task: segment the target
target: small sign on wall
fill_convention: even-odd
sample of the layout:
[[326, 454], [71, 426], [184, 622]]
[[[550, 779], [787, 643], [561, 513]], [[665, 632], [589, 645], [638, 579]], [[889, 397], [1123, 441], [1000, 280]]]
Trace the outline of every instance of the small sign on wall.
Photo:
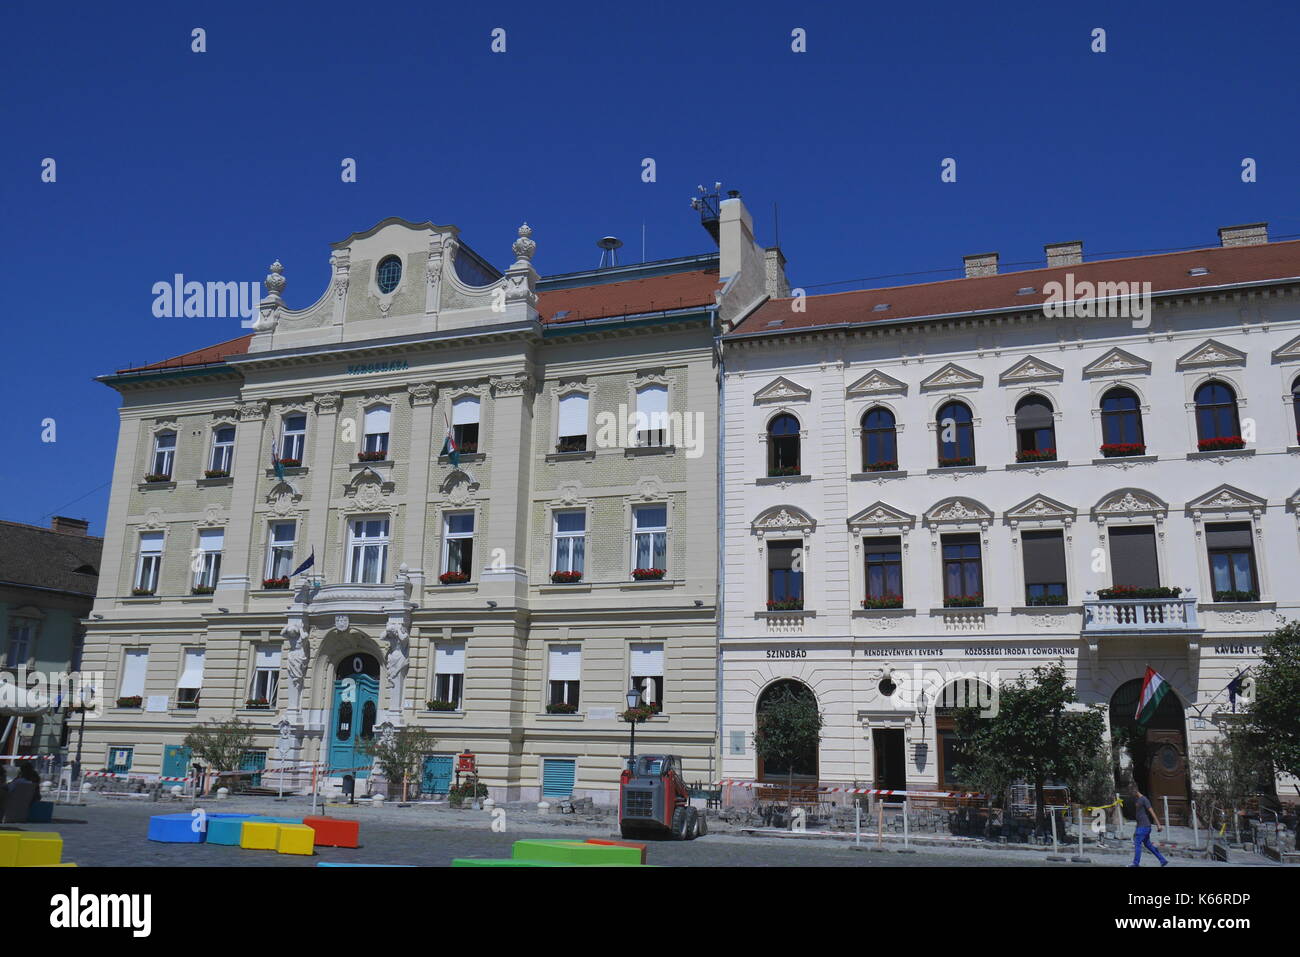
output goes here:
[[168, 704], [168, 696], [163, 695], [159, 696], [148, 696], [146, 703], [146, 712], [166, 712]]
[[588, 711], [588, 717], [593, 720], [614, 720], [615, 716], [615, 708], [590, 708]]
[[745, 732], [742, 730], [734, 730], [730, 732], [730, 746], [729, 753], [733, 755], [744, 755], [745, 751]]

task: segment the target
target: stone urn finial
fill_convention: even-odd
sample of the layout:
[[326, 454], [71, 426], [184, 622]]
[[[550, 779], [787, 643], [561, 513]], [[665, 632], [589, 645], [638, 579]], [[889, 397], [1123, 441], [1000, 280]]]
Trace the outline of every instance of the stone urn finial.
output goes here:
[[536, 243], [531, 238], [532, 230], [525, 221], [518, 231], [519, 238], [511, 245], [517, 259], [530, 262], [536, 248]]
[[286, 280], [283, 274], [283, 265], [277, 260], [271, 264], [269, 273], [264, 282], [269, 294], [279, 296], [285, 288]]

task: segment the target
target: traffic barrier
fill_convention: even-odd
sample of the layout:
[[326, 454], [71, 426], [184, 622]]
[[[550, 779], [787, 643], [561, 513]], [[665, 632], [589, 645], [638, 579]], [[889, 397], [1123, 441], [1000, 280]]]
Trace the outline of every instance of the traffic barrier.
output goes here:
[[302, 823], [312, 828], [315, 832], [315, 843], [319, 846], [354, 848], [359, 847], [359, 821], [326, 817], [307, 816], [302, 819]]
[[246, 849], [276, 850], [278, 839], [279, 823], [261, 820], [245, 820], [242, 825], [240, 842], [239, 846]]
[[275, 849], [277, 853], [310, 856], [314, 853], [314, 846], [315, 832], [312, 827], [299, 823], [282, 823], [277, 825], [277, 840]]
[[148, 840], [165, 843], [203, 843], [205, 839], [205, 831], [194, 827], [195, 818], [189, 813], [181, 812], [161, 815], [154, 815], [150, 817], [147, 834]]

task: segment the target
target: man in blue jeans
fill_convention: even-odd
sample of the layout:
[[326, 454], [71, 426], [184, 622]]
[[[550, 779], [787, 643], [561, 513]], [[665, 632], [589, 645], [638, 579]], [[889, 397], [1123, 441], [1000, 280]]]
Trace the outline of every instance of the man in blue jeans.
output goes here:
[[1160, 866], [1165, 866], [1169, 863], [1150, 840], [1152, 821], [1159, 830], [1163, 831], [1163, 826], [1159, 821], [1150, 800], [1142, 794], [1135, 782], [1133, 789], [1133, 794], [1135, 799], [1136, 829], [1134, 837], [1134, 859], [1131, 868], [1140, 866], [1143, 846], [1149, 850], [1160, 862]]

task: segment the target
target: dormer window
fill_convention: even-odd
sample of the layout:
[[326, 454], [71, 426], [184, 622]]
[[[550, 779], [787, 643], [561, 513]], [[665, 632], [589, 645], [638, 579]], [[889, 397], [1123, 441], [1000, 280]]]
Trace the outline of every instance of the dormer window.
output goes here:
[[376, 284], [381, 293], [386, 295], [392, 293], [397, 287], [400, 281], [402, 268], [400, 259], [396, 256], [390, 255], [381, 260], [376, 271]]

